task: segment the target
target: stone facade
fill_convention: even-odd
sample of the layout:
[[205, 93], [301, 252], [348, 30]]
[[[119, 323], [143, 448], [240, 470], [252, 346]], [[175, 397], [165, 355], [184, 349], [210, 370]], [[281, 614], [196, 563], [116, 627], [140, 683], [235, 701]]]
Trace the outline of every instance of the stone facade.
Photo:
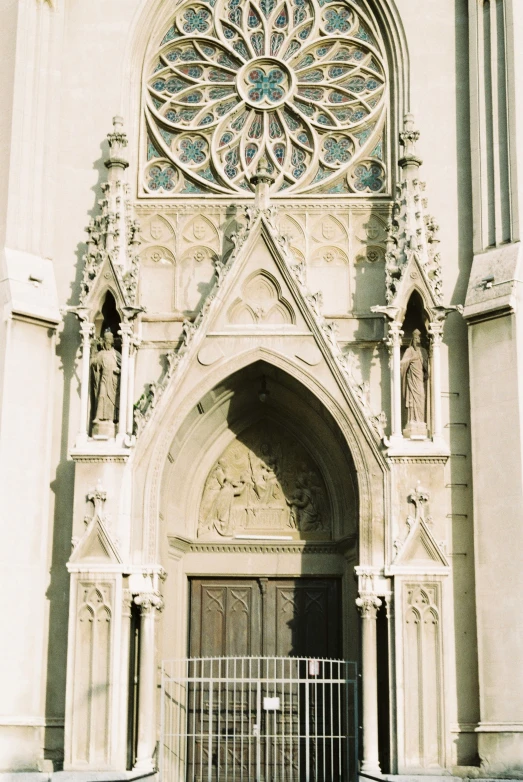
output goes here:
[[287, 0], [283, 1], [102, 0], [16, 0], [3, 10], [2, 138], [0, 367], [3, 595], [7, 613], [1, 663], [0, 770], [151, 775], [157, 767], [160, 731], [157, 692], [162, 661], [187, 656], [191, 578], [339, 578], [343, 656], [361, 666], [361, 772], [398, 775], [523, 776], [522, 608], [519, 604], [522, 482], [519, 157], [522, 66], [516, 45], [523, 9], [516, 0]]

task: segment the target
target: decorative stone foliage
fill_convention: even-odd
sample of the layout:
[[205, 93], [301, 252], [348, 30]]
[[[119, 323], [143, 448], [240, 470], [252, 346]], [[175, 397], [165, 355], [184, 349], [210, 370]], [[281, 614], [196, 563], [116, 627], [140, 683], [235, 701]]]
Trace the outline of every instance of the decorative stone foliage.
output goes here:
[[388, 108], [387, 72], [382, 37], [365, 0], [340, 2], [325, 0], [208, 0], [204, 3], [186, 0], [180, 4], [172, 22], [146, 65], [145, 112], [147, 135], [142, 183], [144, 193], [159, 196], [196, 193], [227, 193], [253, 190], [250, 179], [263, 156], [267, 159], [273, 192], [334, 193], [378, 193], [386, 190], [387, 182], [383, 140]]

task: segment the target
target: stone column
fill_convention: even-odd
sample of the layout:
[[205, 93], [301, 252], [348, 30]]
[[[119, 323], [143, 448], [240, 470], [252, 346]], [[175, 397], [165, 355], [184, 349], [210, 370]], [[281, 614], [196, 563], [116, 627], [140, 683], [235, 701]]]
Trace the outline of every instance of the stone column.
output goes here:
[[135, 769], [145, 772], [152, 772], [155, 768], [153, 757], [156, 743], [156, 722], [155, 715], [156, 683], [155, 627], [156, 613], [164, 606], [158, 594], [150, 593], [138, 594], [134, 599], [135, 603], [140, 606], [141, 623], [140, 636], [139, 691], [138, 695], [139, 701], [137, 753]]
[[377, 668], [376, 625], [377, 610], [381, 604], [380, 598], [375, 594], [362, 592], [356, 601], [362, 617], [362, 673], [363, 711], [363, 755], [360, 772], [371, 773], [380, 773], [378, 742], [378, 701]]
[[134, 404], [134, 387], [135, 375], [136, 353], [141, 341], [139, 338], [133, 335], [130, 340], [129, 368], [128, 377], [128, 385], [127, 394], [128, 398], [127, 409], [127, 434], [132, 435], [134, 426], [133, 414]]
[[86, 320], [82, 320], [80, 327], [82, 338], [82, 358], [80, 400], [80, 417], [79, 440], [83, 441], [87, 440], [89, 423], [89, 406], [90, 376], [90, 362], [91, 340], [94, 333], [94, 324]]
[[393, 321], [389, 323], [387, 345], [391, 355], [391, 410], [392, 414], [391, 429], [391, 436], [395, 439], [402, 439], [401, 405], [401, 371], [400, 367], [401, 357], [401, 341], [403, 334], [400, 323]]
[[128, 721], [129, 687], [130, 646], [131, 638], [131, 617], [132, 595], [128, 589], [124, 589], [122, 603], [122, 615], [120, 649], [121, 649], [120, 660], [120, 679], [119, 688], [120, 698], [119, 709], [120, 721], [119, 719], [120, 731], [119, 739], [120, 745], [120, 750], [119, 754], [121, 763], [126, 765], [127, 759]]
[[130, 341], [132, 333], [132, 325], [123, 321], [120, 325], [119, 333], [122, 339], [121, 367], [120, 382], [119, 416], [118, 423], [118, 434], [124, 436], [127, 431], [127, 408], [128, 392], [129, 370], [129, 359]]
[[429, 324], [428, 331], [431, 338], [432, 370], [432, 385], [431, 390], [433, 402], [433, 410], [432, 433], [433, 440], [440, 440], [442, 436], [441, 388], [441, 347], [444, 321], [434, 321]]

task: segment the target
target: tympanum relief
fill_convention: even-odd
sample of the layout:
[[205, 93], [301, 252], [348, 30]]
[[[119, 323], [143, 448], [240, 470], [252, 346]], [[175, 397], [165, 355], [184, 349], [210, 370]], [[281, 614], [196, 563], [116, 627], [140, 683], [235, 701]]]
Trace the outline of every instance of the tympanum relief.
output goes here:
[[239, 534], [283, 534], [298, 538], [309, 534], [316, 539], [330, 537], [330, 513], [325, 484], [319, 471], [305, 448], [294, 438], [279, 427], [264, 420], [249, 429], [230, 444], [212, 468], [205, 484], [201, 504], [198, 529], [198, 537], [216, 536], [233, 537]]

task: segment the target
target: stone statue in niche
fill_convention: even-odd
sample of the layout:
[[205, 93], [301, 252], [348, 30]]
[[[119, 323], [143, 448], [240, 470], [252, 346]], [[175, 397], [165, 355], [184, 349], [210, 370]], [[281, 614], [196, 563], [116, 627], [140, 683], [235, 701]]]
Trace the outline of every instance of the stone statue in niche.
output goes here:
[[426, 394], [425, 387], [428, 375], [428, 357], [427, 352], [421, 345], [421, 333], [419, 329], [413, 329], [411, 344], [406, 350], [401, 360], [402, 394], [407, 413], [407, 423], [403, 432], [404, 436], [412, 439], [423, 438], [427, 437], [426, 410]]
[[106, 330], [103, 336], [103, 342], [101, 348], [95, 355], [91, 362], [92, 391], [93, 407], [94, 412], [92, 432], [93, 438], [107, 439], [115, 436], [115, 424], [118, 419], [118, 404], [121, 358], [120, 353], [114, 349], [114, 336], [110, 330]]
[[248, 429], [226, 449], [209, 474], [204, 489], [201, 505], [198, 530], [199, 537], [216, 533], [226, 538], [240, 533], [265, 534], [287, 533], [297, 537], [301, 533], [331, 533], [326, 489], [323, 479], [304, 448], [294, 439], [265, 421]]

